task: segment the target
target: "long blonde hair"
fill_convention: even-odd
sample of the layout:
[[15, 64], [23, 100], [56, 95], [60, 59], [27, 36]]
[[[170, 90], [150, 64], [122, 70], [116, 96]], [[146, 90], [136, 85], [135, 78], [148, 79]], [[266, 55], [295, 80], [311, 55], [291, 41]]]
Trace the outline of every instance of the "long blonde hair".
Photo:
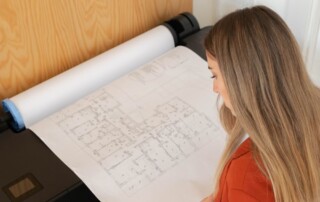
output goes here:
[[[255, 7], [238, 10], [226, 16], [217, 22], [208, 35], [205, 41], [206, 50], [217, 59], [236, 117], [223, 105], [220, 109], [220, 118], [223, 125], [229, 135], [226, 147], [217, 172], [217, 179], [219, 180], [223, 169], [232, 154], [239, 144], [245, 132], [249, 135], [253, 144], [252, 152], [261, 171], [271, 181], [276, 201], [281, 202], [303, 202], [320, 201], [320, 90], [311, 81], [307, 73], [297, 42], [289, 29], [280, 16], [270, 9], [264, 6], [255, 6]], [[218, 190], [219, 183], [217, 181], [215, 190]]]

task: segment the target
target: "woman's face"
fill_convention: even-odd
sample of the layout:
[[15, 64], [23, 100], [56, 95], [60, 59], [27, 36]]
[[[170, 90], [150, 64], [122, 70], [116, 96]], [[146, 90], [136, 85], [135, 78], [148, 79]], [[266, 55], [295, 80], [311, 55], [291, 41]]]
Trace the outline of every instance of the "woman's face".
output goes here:
[[208, 52], [206, 52], [207, 59], [208, 65], [210, 67], [208, 67], [212, 74], [213, 82], [213, 91], [221, 95], [223, 99], [226, 106], [227, 107], [231, 110], [232, 114], [235, 115], [233, 108], [230, 102], [230, 100], [224, 81], [222, 77], [218, 63], [216, 59]]

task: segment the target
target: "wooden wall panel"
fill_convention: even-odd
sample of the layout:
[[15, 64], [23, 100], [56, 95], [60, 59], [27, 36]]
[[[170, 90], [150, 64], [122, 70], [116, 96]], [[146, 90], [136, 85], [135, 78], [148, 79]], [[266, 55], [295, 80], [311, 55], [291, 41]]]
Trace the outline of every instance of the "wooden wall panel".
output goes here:
[[176, 15], [182, 12], [187, 11], [191, 12], [192, 8], [192, 0], [73, 0], [0, 0], [0, 99], [13, 96], [18, 93], [31, 87], [59, 73], [117, 45], [158, 25]]

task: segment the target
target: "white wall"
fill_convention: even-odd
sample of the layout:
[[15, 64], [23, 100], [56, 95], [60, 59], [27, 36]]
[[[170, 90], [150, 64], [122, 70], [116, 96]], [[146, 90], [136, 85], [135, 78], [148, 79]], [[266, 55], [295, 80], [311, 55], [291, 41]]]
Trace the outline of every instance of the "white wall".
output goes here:
[[311, 77], [316, 84], [320, 87], [320, 32], [318, 32], [317, 39], [316, 47], [315, 48], [315, 52], [313, 56], [312, 61], [311, 67], [312, 67], [309, 72], [310, 72]]
[[193, 13], [199, 21], [201, 27], [214, 24], [215, 22], [226, 14], [235, 10], [239, 8], [256, 5], [265, 5], [269, 7], [278, 13], [287, 23], [295, 35], [302, 47], [303, 41], [308, 30], [307, 29], [310, 18], [312, 7], [318, 0], [303, 0], [305, 1], [297, 0], [193, 0]]
[[266, 5], [278, 13], [286, 22], [295, 36], [299, 44], [307, 66], [309, 74], [315, 83], [320, 87], [320, 13], [320, 4], [319, 0], [243, 0], [193, 0], [193, 13], [198, 20], [201, 27], [211, 25], [226, 14], [239, 8], [256, 5]]
[[216, 8], [215, 8], [217, 0], [193, 0], [193, 13], [194, 15], [197, 19], [199, 23], [201, 28], [206, 26], [211, 25], [215, 22], [216, 22]]

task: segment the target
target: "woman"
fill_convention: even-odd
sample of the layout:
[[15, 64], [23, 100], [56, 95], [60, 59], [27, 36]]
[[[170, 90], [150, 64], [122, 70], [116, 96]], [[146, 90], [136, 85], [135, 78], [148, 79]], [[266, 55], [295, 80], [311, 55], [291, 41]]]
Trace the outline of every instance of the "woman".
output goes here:
[[220, 110], [220, 117], [223, 125], [228, 134], [228, 141], [218, 169], [216, 186], [214, 193], [203, 200], [203, 202], [221, 201], [242, 202], [260, 201], [295, 202], [309, 202], [320, 201], [320, 90], [310, 80], [306, 71], [296, 40], [285, 23], [275, 12], [263, 5], [236, 11], [226, 16], [216, 23], [205, 40], [208, 63], [214, 79], [213, 90], [221, 95], [225, 101]]

